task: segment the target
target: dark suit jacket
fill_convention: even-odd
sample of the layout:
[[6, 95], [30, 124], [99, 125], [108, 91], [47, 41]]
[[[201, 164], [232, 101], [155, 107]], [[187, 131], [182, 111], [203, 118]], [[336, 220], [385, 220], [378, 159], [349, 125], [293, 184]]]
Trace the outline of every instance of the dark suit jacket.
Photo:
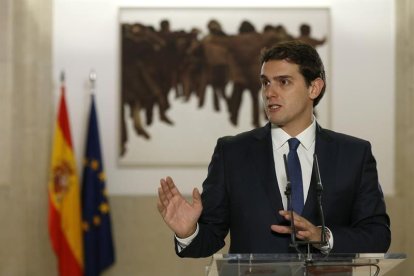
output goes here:
[[[272, 232], [270, 228], [272, 224], [288, 224], [278, 213], [283, 207], [276, 176], [271, 137], [270, 125], [231, 137], [219, 138], [209, 167], [208, 176], [204, 182], [202, 195], [203, 211], [199, 221], [199, 233], [189, 246], [177, 254], [182, 257], [203, 257], [212, 255], [224, 246], [224, 240], [229, 230], [231, 242], [229, 253], [286, 253], [293, 252], [289, 246], [290, 236]], [[376, 162], [372, 154], [370, 142], [353, 137], [323, 129], [317, 124], [315, 152], [318, 157], [321, 179], [324, 188], [322, 198], [322, 202], [326, 225], [332, 232], [334, 239], [333, 253], [387, 252], [390, 244], [391, 234], [382, 191], [378, 181]], [[315, 177], [312, 171], [312, 179], [302, 215], [316, 225], [321, 225], [317, 207]]]

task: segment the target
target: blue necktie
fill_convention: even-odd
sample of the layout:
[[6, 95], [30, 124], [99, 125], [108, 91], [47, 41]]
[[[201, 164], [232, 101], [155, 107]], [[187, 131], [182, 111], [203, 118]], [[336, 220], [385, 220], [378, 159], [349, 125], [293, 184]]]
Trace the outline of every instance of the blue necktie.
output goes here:
[[292, 202], [291, 202], [293, 210], [298, 214], [301, 214], [304, 207], [304, 197], [303, 190], [302, 175], [300, 163], [299, 158], [297, 153], [297, 149], [300, 144], [299, 140], [295, 138], [288, 139], [289, 146], [288, 161], [288, 167], [291, 185], [292, 191]]

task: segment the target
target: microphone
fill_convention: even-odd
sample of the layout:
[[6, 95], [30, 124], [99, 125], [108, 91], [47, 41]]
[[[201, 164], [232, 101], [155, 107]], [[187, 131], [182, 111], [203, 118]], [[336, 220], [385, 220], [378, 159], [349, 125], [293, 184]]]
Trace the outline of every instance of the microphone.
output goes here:
[[314, 157], [314, 161], [313, 163], [316, 175], [316, 179], [317, 185], [316, 184], [317, 198], [318, 204], [319, 214], [321, 221], [321, 228], [322, 226], [321, 233], [321, 245], [325, 247], [328, 243], [326, 240], [326, 232], [324, 215], [322, 205], [322, 198], [323, 186], [321, 180], [319, 166], [317, 157], [316, 153], [312, 156]]

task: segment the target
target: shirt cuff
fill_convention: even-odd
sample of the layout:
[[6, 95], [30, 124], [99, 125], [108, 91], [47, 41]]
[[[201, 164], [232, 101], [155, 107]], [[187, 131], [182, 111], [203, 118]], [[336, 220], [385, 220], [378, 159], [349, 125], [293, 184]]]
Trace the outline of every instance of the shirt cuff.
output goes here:
[[182, 238], [178, 238], [175, 234], [175, 238], [177, 242], [177, 246], [178, 252], [180, 252], [188, 246], [194, 239], [197, 235], [199, 231], [199, 226], [197, 222], [196, 230], [193, 234], [186, 238], [180, 239]]
[[[334, 242], [333, 234], [332, 233], [328, 227], [325, 227], [326, 237], [328, 241], [328, 244], [323, 246], [320, 246], [318, 247], [322, 253], [327, 254], [332, 250]], [[317, 226], [320, 227], [322, 226]]]

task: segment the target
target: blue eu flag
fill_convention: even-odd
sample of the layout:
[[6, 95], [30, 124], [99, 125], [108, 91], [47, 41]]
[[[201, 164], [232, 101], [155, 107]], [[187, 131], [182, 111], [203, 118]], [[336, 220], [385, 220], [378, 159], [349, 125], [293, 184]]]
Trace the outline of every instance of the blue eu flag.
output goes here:
[[82, 190], [82, 210], [84, 245], [84, 270], [86, 276], [97, 276], [105, 269], [114, 263], [114, 248], [112, 238], [110, 212], [107, 192], [105, 183], [106, 179], [100, 147], [100, 141], [94, 95], [92, 95], [88, 129], [83, 173]]

